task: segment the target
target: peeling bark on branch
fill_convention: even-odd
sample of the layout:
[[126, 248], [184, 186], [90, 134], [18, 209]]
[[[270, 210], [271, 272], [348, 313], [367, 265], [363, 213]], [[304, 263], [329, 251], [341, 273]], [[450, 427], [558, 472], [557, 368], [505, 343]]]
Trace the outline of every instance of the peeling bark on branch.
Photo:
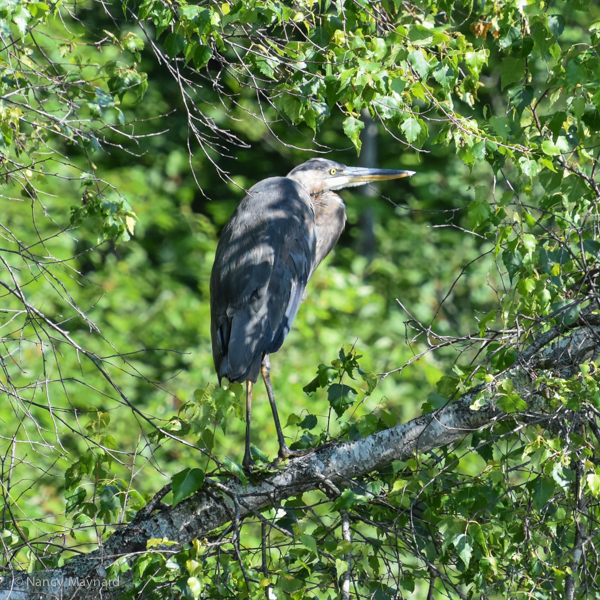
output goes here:
[[[516, 392], [529, 404], [529, 415], [544, 408], [544, 400], [534, 387], [540, 370], [550, 370], [564, 378], [576, 372], [580, 364], [597, 356], [600, 350], [600, 316], [589, 315], [582, 318], [581, 327], [564, 338], [558, 328], [544, 334], [519, 356], [515, 366], [490, 383], [478, 387], [456, 401], [433, 413], [421, 416], [409, 422], [356, 441], [322, 447], [311, 455], [291, 460], [285, 469], [259, 483], [249, 484], [245, 489], [236, 478], [224, 484], [207, 480], [202, 490], [173, 508], [165, 508], [152, 515], [141, 512], [135, 520], [113, 534], [99, 550], [71, 561], [63, 568], [40, 571], [30, 574], [15, 572], [4, 576], [0, 582], [0, 599], [25, 600], [56, 598], [67, 599], [116, 598], [129, 583], [122, 578], [114, 589], [106, 579], [106, 570], [117, 558], [146, 551], [147, 540], [154, 538], [166, 538], [177, 543], [171, 550], [196, 538], [201, 537], [237, 518], [241, 518], [300, 493], [325, 487], [335, 489], [371, 472], [385, 468], [395, 460], [406, 460], [416, 454], [446, 445], [490, 424], [506, 415], [495, 407], [498, 384], [504, 379], [511, 379]], [[486, 401], [478, 410], [471, 408], [475, 399], [483, 393]]]

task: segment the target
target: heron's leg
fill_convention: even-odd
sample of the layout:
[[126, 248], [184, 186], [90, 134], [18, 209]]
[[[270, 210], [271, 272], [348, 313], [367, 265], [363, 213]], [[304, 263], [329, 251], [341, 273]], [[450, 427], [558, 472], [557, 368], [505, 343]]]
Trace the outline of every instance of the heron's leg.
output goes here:
[[252, 396], [253, 382], [247, 379], [246, 384], [246, 425], [245, 448], [244, 459], [243, 457], [242, 465], [246, 468], [250, 468], [255, 464], [251, 456], [250, 445], [251, 419]]
[[265, 353], [261, 365], [261, 371], [265, 384], [275, 423], [279, 445], [279, 455], [280, 459], [303, 455], [307, 453], [306, 451], [297, 451], [291, 450], [287, 445], [282, 430], [274, 397], [273, 389], [270, 377], [270, 367], [271, 369], [269, 354]]

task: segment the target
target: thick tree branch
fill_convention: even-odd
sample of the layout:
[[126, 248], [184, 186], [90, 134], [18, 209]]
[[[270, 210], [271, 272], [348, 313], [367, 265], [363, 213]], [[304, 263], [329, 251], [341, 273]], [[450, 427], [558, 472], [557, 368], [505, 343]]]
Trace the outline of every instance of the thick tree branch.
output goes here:
[[[534, 342], [535, 354], [528, 350], [521, 354], [513, 367], [491, 382], [473, 389], [458, 400], [433, 413], [421, 416], [409, 422], [353, 442], [346, 442], [321, 448], [311, 455], [292, 460], [285, 469], [262, 481], [244, 486], [235, 478], [224, 484], [206, 480], [203, 490], [173, 508], [165, 508], [154, 514], [144, 514], [113, 534], [99, 550], [71, 561], [63, 568], [26, 574], [14, 572], [4, 576], [0, 584], [0, 599], [23, 600], [58, 597], [64, 599], [75, 598], [114, 597], [121, 593], [128, 581], [119, 580], [119, 588], [111, 588], [106, 579], [106, 570], [117, 558], [146, 551], [148, 539], [159, 538], [177, 542], [168, 549], [173, 550], [226, 524], [235, 518], [242, 518], [297, 494], [324, 487], [335, 489], [367, 474], [387, 467], [395, 460], [405, 460], [420, 452], [425, 452], [451, 443], [506, 416], [496, 406], [499, 384], [506, 379], [512, 379], [515, 390], [528, 404], [528, 417], [543, 412], [545, 399], [536, 388], [535, 382], [541, 370], [550, 371], [556, 376], [567, 377], [576, 372], [580, 364], [597, 356], [600, 350], [600, 317], [588, 314], [579, 328], [563, 337], [558, 329], [542, 335], [545, 345]], [[473, 405], [477, 398], [478, 408]]]

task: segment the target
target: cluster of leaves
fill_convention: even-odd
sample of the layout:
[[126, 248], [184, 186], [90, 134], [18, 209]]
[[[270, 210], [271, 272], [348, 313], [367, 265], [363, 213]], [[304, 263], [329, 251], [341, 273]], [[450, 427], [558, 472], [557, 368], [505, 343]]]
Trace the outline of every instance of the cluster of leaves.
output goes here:
[[[74, 209], [74, 223], [79, 224], [88, 214], [100, 218], [100, 239], [105, 240], [113, 237], [124, 238], [133, 231], [131, 223], [125, 224], [125, 218], [134, 215], [124, 198], [113, 201], [105, 200], [107, 184], [92, 174], [96, 169], [91, 157], [114, 133], [127, 135], [128, 123], [123, 109], [134, 107], [141, 101], [147, 88], [147, 75], [138, 70], [132, 59], [139, 59], [145, 43], [135, 32], [127, 31], [119, 38], [109, 32], [101, 38], [81, 42], [67, 29], [56, 27], [55, 20], [69, 15], [69, 9], [62, 8], [61, 3], [27, 2], [5, 2], [0, 10], [0, 38], [3, 48], [0, 64], [0, 153], [7, 184], [20, 191], [20, 196], [34, 201], [47, 192], [56, 177], [76, 180], [79, 172], [85, 188], [81, 206]], [[61, 160], [66, 148], [76, 155], [74, 160]]]
[[[349, 408], [355, 408], [349, 419], [341, 424], [342, 437], [348, 439], [356, 439], [395, 425], [397, 417], [383, 407], [379, 407], [379, 417], [372, 412], [366, 414], [354, 422], [352, 418], [358, 406], [372, 394], [378, 383], [378, 377], [372, 372], [363, 371], [360, 367], [358, 361], [362, 356], [357, 354], [353, 347], [347, 353], [343, 348], [339, 350], [338, 358], [333, 360], [329, 366], [323, 364], [319, 365], [316, 377], [302, 389], [309, 396], [321, 389], [325, 389], [327, 393], [327, 402], [339, 420]], [[297, 425], [300, 429], [307, 430], [294, 447], [305, 448], [324, 443], [330, 430], [329, 424], [320, 436], [308, 435], [308, 431], [315, 428], [318, 421], [317, 416], [310, 413], [303, 418], [293, 413], [288, 418], [288, 425]], [[355, 380], [355, 373], [361, 378], [366, 388], [362, 393], [363, 397], [357, 405], [360, 392], [356, 388], [343, 383], [345, 377]]]
[[[433, 109], [442, 113], [453, 113], [453, 99], [466, 99], [472, 106], [480, 74], [489, 54], [487, 48], [477, 48], [461, 31], [448, 27], [448, 13], [440, 11], [436, 2], [428, 2], [420, 18], [391, 6], [367, 9], [360, 3], [302, 2], [290, 7], [278, 2], [242, 1], [231, 3], [190, 5], [183, 2], [167, 4], [154, 0], [145, 0], [136, 11], [136, 18], [154, 23], [159, 37], [163, 35], [165, 49], [171, 58], [182, 57], [184, 64], [193, 64], [197, 70], [209, 66], [211, 59], [221, 63], [237, 88], [249, 85], [255, 88], [278, 114], [293, 125], [305, 124], [316, 132], [337, 107], [345, 115], [343, 129], [358, 151], [361, 146], [360, 133], [364, 126], [360, 118], [361, 110], [366, 109], [386, 122], [409, 145], [422, 146], [428, 136], [427, 112]], [[478, 129], [475, 121], [459, 119], [461, 125], [453, 128], [456, 140], [465, 144]], [[511, 18], [501, 25], [509, 31]]]
[[[89, 420], [85, 426], [85, 430], [93, 446], [87, 452], [83, 452], [66, 470], [64, 476], [64, 484], [66, 504], [65, 514], [72, 519], [71, 535], [77, 540], [77, 530], [101, 523], [109, 526], [119, 522], [129, 522], [146, 503], [146, 499], [126, 481], [115, 476], [113, 465], [117, 448], [116, 440], [110, 433], [110, 413], [97, 411], [96, 417]], [[104, 531], [98, 533], [103, 536]]]

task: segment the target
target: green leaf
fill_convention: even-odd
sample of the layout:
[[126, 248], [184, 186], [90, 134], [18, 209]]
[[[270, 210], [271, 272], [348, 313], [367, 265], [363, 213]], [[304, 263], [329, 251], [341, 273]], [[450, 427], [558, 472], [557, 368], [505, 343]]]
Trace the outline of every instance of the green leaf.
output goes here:
[[478, 76], [484, 64], [486, 64], [489, 56], [489, 52], [486, 48], [482, 48], [475, 51], [470, 51], [465, 54], [465, 61], [468, 67], [472, 74]]
[[479, 320], [479, 332], [481, 337], [484, 336], [488, 325], [494, 323], [496, 320], [496, 311], [493, 310], [487, 313], [483, 318]]
[[545, 140], [542, 144], [542, 151], [546, 154], [550, 156], [556, 156], [561, 154], [561, 152], [558, 147], [556, 147], [553, 143], [548, 140]]
[[510, 56], [503, 59], [500, 73], [501, 75], [502, 89], [506, 88], [509, 85], [518, 81], [522, 80], [525, 75], [525, 59], [517, 58]]
[[293, 124], [297, 124], [299, 120], [302, 107], [302, 102], [297, 96], [290, 93], [284, 93], [278, 100], [276, 104], [279, 109], [288, 117]]
[[553, 140], [556, 144], [557, 139], [561, 132], [564, 124], [567, 119], [567, 114], [563, 111], [559, 111], [553, 115], [551, 119], [548, 124], [548, 128], [549, 128], [553, 135]]
[[356, 493], [350, 489], [345, 489], [339, 497], [334, 501], [333, 508], [336, 510], [346, 510], [351, 508], [360, 504], [364, 504], [368, 499], [366, 495]]
[[420, 76], [424, 81], [428, 77], [431, 67], [422, 51], [418, 50], [415, 50], [409, 54], [408, 59], [410, 63], [414, 69]]
[[517, 249], [513, 252], [507, 250], [503, 251], [502, 260], [507, 270], [509, 277], [512, 282], [517, 272], [523, 264], [523, 258], [520, 252]]
[[597, 257], [600, 252], [600, 242], [596, 240], [590, 239], [586, 239], [583, 243], [584, 250], [590, 254]]
[[326, 89], [326, 94], [327, 102], [330, 108], [333, 108], [338, 98], [338, 93], [340, 89], [341, 85], [340, 77], [332, 75], [327, 75], [324, 80]]
[[364, 123], [360, 120], [353, 117], [349, 117], [344, 120], [343, 125], [344, 132], [348, 138], [353, 142], [358, 154], [361, 148], [360, 133], [364, 127]]
[[348, 561], [342, 559], [336, 558], [336, 575], [337, 579], [339, 579], [348, 571], [349, 565]]
[[121, 504], [119, 498], [120, 490], [115, 486], [109, 485], [103, 487], [99, 495], [100, 507], [98, 514], [99, 517], [107, 520], [112, 520], [111, 513], [114, 513], [121, 509]]
[[452, 542], [456, 549], [460, 558], [465, 564], [468, 567], [471, 559], [473, 550], [472, 545], [472, 541], [471, 537], [465, 534], [460, 534], [454, 538]]
[[290, 413], [287, 420], [286, 425], [283, 427], [288, 427], [294, 425], [298, 425], [302, 420], [300, 416], [294, 413]]
[[562, 34], [564, 30], [565, 26], [565, 18], [561, 15], [556, 14], [554, 15], [549, 15], [547, 19], [547, 24], [548, 28], [552, 33], [557, 40]]
[[235, 476], [239, 478], [243, 486], [246, 487], [248, 482], [247, 477], [243, 470], [242, 466], [232, 460], [228, 457], [223, 458], [223, 464], [225, 468]]
[[252, 444], [250, 450], [251, 456], [254, 460], [262, 462], [266, 464], [269, 463], [269, 456], [261, 450]]
[[202, 585], [200, 581], [195, 577], [189, 577], [186, 582], [189, 589], [194, 599], [199, 598], [202, 591]]
[[357, 391], [353, 388], [344, 384], [332, 384], [328, 391], [328, 399], [329, 403], [339, 418], [351, 406], [352, 406], [358, 397]]
[[186, 47], [187, 43], [186, 39], [182, 36], [178, 34], [174, 33], [169, 33], [165, 41], [165, 48], [170, 57], [173, 58], [183, 51]]
[[593, 496], [597, 498], [600, 497], [600, 477], [596, 472], [586, 475], [586, 482]]
[[424, 45], [430, 45], [433, 41], [433, 31], [422, 25], [416, 24], [410, 26], [409, 33], [409, 38], [413, 45], [417, 46]]
[[530, 234], [524, 234], [522, 237], [523, 246], [527, 251], [530, 255], [534, 251], [537, 245], [537, 239], [534, 235]]
[[136, 34], [132, 32], [128, 32], [123, 39], [123, 44], [126, 49], [130, 52], [136, 56], [137, 60], [140, 60], [140, 53], [144, 48], [144, 43], [142, 39]]
[[527, 486], [531, 493], [534, 505], [537, 510], [543, 509], [554, 494], [555, 486], [553, 481], [545, 477], [538, 477], [530, 482]]
[[487, 223], [492, 215], [492, 209], [488, 203], [484, 201], [479, 201], [475, 200], [469, 204], [468, 213], [469, 219], [472, 227], [477, 228], [482, 224]]
[[362, 438], [370, 435], [378, 430], [380, 426], [380, 421], [375, 414], [367, 414], [360, 419], [355, 425]]
[[31, 15], [27, 8], [23, 6], [18, 6], [17, 10], [13, 14], [13, 21], [17, 27], [19, 31], [22, 36], [26, 35], [27, 30], [27, 26], [31, 17]]
[[510, 26], [506, 31], [506, 33], [499, 38], [499, 44], [501, 48], [506, 49], [512, 46], [516, 42], [521, 39], [521, 31], [514, 26]]
[[206, 448], [209, 452], [213, 450], [214, 444], [214, 434], [212, 429], [206, 427], [202, 432], [198, 440], [198, 445], [201, 447]]
[[200, 11], [200, 6], [196, 5], [184, 5], [179, 7], [179, 11], [181, 15], [184, 19], [192, 21], [196, 19]]
[[494, 131], [504, 139], [507, 139], [510, 131], [510, 126], [508, 117], [496, 117], [494, 116], [489, 119], [489, 122]]
[[382, 61], [386, 55], [388, 50], [387, 44], [384, 39], [376, 37], [372, 40], [371, 47], [373, 54], [373, 58], [378, 61]]
[[380, 419], [388, 429], [396, 426], [397, 422], [397, 417], [395, 414], [382, 409], [380, 412]]
[[204, 480], [204, 471], [199, 468], [187, 468], [173, 476], [171, 484], [173, 495], [173, 506], [177, 506], [182, 500], [190, 496], [202, 487]]
[[271, 79], [275, 79], [275, 69], [277, 62], [270, 57], [262, 56], [254, 56], [253, 58], [254, 62], [261, 73], [267, 77]]
[[297, 424], [299, 428], [307, 430], [312, 430], [317, 424], [318, 420], [316, 415], [312, 414], [308, 414], [301, 422]]
[[[561, 311], [556, 318], [557, 325], [568, 326], [572, 325], [578, 320], [580, 313], [581, 305], [570, 301], [561, 300], [552, 304], [550, 309], [554, 312], [557, 311]], [[560, 310], [564, 308], [566, 310]]]
[[527, 409], [527, 403], [516, 394], [510, 393], [511, 394], [502, 395], [498, 396], [496, 404], [501, 411], [508, 413], [513, 413], [523, 411]]
[[401, 129], [404, 133], [406, 138], [409, 143], [413, 143], [418, 137], [421, 132], [421, 128], [419, 123], [416, 119], [411, 117], [404, 121], [401, 126]]
[[449, 399], [441, 395], [436, 392], [431, 392], [428, 396], [426, 402], [422, 405], [422, 409], [423, 413], [427, 414], [444, 407], [450, 402]]
[[589, 127], [592, 132], [596, 132], [600, 131], [600, 112], [595, 106], [590, 108], [586, 108], [584, 112], [582, 117], [582, 121]]
[[536, 281], [531, 278], [527, 278], [519, 280], [517, 288], [519, 292], [522, 296], [527, 297], [533, 292], [536, 286]]
[[72, 495], [66, 497], [67, 502], [66, 505], [66, 513], [67, 515], [72, 512], [80, 505], [83, 503], [86, 497], [86, 491], [83, 487], [79, 487]]
[[303, 387], [303, 391], [308, 394], [314, 393], [320, 388], [325, 388], [337, 378], [339, 374], [336, 368], [328, 365], [320, 364], [317, 371], [317, 377], [313, 379], [310, 383]]
[[435, 80], [439, 82], [445, 90], [449, 90], [453, 86], [456, 79], [456, 73], [450, 65], [440, 62], [436, 67], [433, 72], [433, 76]]
[[307, 534], [303, 534], [300, 539], [301, 543], [307, 548], [309, 549], [314, 556], [318, 556], [317, 542], [315, 538]]
[[548, 51], [555, 41], [554, 37], [544, 24], [538, 22], [535, 27], [532, 33], [535, 44], [535, 46], [538, 50], [541, 56], [544, 57]]
[[516, 108], [519, 113], [522, 113], [524, 109], [530, 105], [534, 97], [533, 88], [529, 85], [525, 86], [516, 86], [508, 90], [508, 95], [511, 101], [511, 104]]
[[436, 388], [440, 395], [447, 399], [453, 397], [457, 392], [460, 381], [457, 377], [445, 375], [436, 383]]
[[538, 174], [539, 170], [539, 166], [536, 160], [533, 159], [526, 156], [522, 156], [518, 161], [519, 167], [522, 173], [526, 176], [531, 178]]
[[372, 393], [379, 381], [379, 379], [375, 373], [371, 372], [365, 372], [359, 369], [359, 373], [363, 381], [367, 383], [367, 395]]
[[209, 61], [212, 56], [212, 49], [208, 46], [199, 45], [194, 51], [193, 59], [196, 69], [200, 69], [204, 67]]
[[285, 573], [278, 577], [277, 585], [285, 592], [290, 593], [290, 594], [299, 590], [305, 585], [303, 581]]
[[568, 200], [576, 204], [580, 202], [589, 195], [590, 189], [584, 179], [572, 173], [564, 182], [564, 188], [566, 188], [566, 193]]

